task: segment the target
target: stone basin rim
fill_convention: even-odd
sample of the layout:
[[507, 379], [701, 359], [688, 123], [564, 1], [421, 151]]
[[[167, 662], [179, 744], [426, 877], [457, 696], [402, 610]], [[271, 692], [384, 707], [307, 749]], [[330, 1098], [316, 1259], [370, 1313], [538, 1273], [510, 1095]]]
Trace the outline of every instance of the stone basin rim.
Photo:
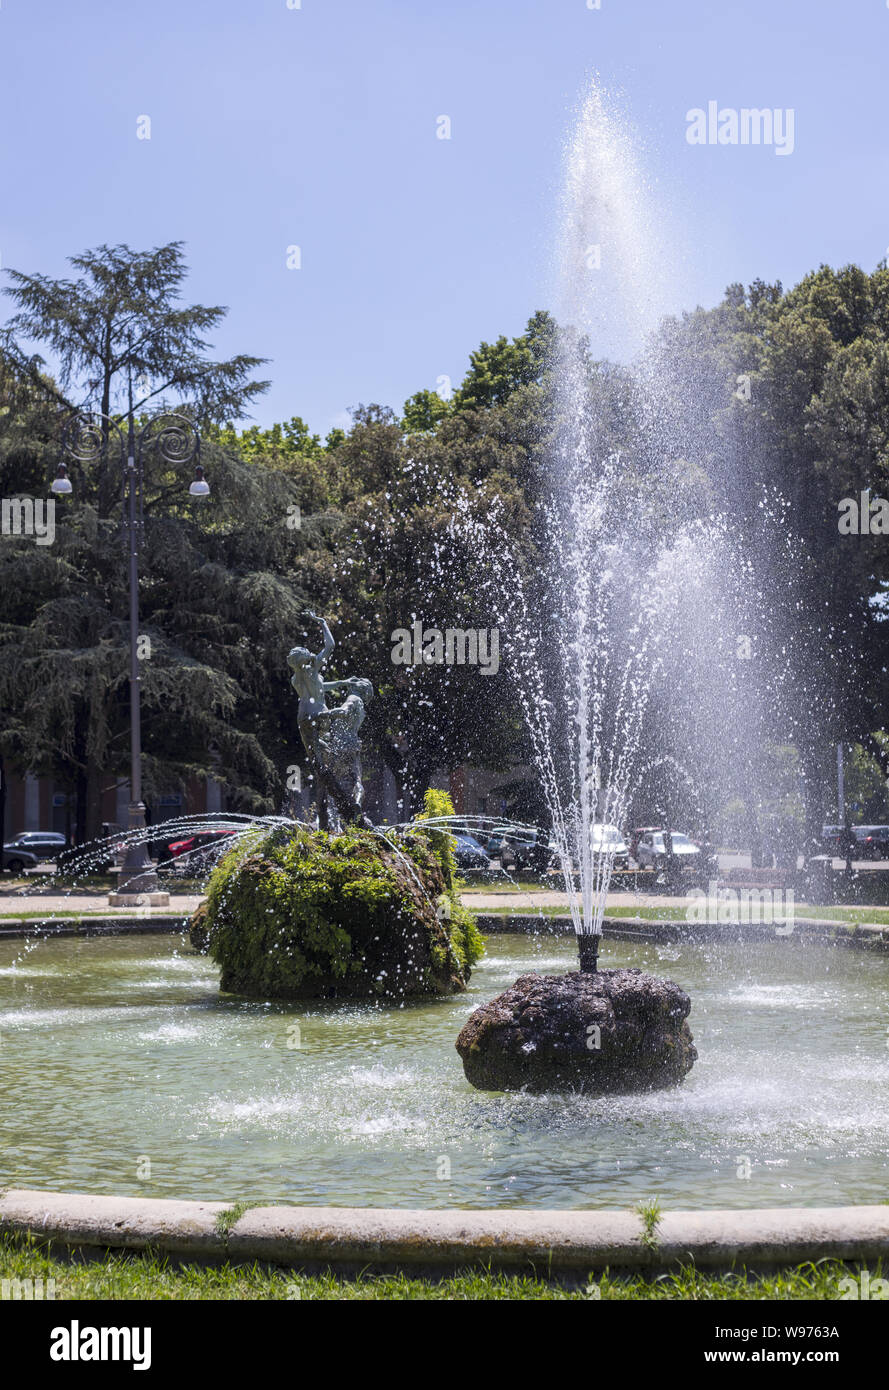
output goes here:
[[676, 1210], [662, 1211], [653, 1234], [648, 1232], [640, 1212], [623, 1209], [420, 1209], [255, 1205], [238, 1213], [223, 1202], [14, 1189], [0, 1194], [0, 1231], [74, 1248], [157, 1252], [200, 1262], [243, 1260], [288, 1267], [451, 1270], [477, 1264], [511, 1270], [539, 1265], [548, 1270], [582, 1273], [609, 1268], [668, 1270], [690, 1264], [709, 1269], [766, 1268], [828, 1258], [846, 1262], [889, 1260], [889, 1205]]

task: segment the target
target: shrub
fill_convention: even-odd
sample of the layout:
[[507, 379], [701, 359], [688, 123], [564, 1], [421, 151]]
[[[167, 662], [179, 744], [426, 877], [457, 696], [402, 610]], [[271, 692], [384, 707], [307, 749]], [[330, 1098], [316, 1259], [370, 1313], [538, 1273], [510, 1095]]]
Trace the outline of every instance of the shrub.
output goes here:
[[[447, 918], [450, 924], [452, 945], [459, 959], [470, 968], [483, 955], [484, 943], [473, 914], [462, 903], [460, 897], [460, 882], [455, 855], [456, 837], [444, 828], [429, 827], [424, 833], [428, 836], [445, 882], [445, 895], [440, 902], [439, 915]], [[442, 789], [429, 788], [424, 795], [423, 812], [416, 817], [417, 822], [456, 814], [450, 794]]]
[[[455, 856], [456, 840], [454, 835], [446, 829], [431, 827], [425, 832], [428, 836], [444, 877], [447, 891], [453, 891], [457, 878], [457, 866]], [[416, 817], [417, 823], [425, 820], [456, 815], [450, 794], [442, 789], [430, 788], [424, 794], [423, 812]]]

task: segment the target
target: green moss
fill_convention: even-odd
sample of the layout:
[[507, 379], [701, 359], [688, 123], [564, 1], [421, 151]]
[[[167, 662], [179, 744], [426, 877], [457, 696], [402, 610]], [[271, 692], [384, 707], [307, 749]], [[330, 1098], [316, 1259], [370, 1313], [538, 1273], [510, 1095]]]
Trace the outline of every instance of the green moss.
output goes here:
[[222, 969], [221, 989], [254, 997], [277, 998], [330, 997], [414, 997], [462, 991], [484, 946], [473, 918], [447, 880], [441, 845], [434, 845], [432, 832], [389, 833], [388, 839], [354, 826], [335, 836], [295, 825], [246, 835], [211, 874], [206, 902], [192, 918], [191, 939], [197, 949], [207, 950]]
[[[453, 892], [457, 884], [457, 867], [455, 855], [456, 839], [447, 829], [430, 827], [427, 832], [432, 848], [441, 869], [447, 892]], [[423, 810], [417, 817], [418, 822], [429, 819], [455, 815], [453, 803], [449, 794], [444, 790], [432, 788], [425, 792]]]

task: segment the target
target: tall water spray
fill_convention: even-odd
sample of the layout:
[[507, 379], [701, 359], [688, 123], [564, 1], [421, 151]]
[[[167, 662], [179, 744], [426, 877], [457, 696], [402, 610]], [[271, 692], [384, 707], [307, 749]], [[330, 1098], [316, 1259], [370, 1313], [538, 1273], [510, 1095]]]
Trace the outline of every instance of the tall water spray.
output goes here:
[[[766, 707], [775, 707], [781, 660], [765, 665], [770, 639], [749, 538], [718, 510], [731, 491], [731, 451], [714, 449], [714, 421], [733, 406], [731, 374], [699, 358], [678, 324], [662, 326], [675, 286], [664, 268], [665, 218], [644, 178], [628, 123], [597, 84], [592, 84], [567, 143], [557, 246], [555, 322], [550, 337], [536, 339], [542, 369], [530, 392], [497, 427], [515, 431], [521, 449], [532, 439], [529, 475], [535, 510], [529, 533], [518, 536], [508, 501], [436, 473], [432, 485], [452, 517], [451, 535], [432, 568], [416, 580], [450, 596], [454, 572], [464, 575], [483, 624], [495, 622], [506, 636], [507, 661], [532, 748], [532, 762], [546, 805], [582, 958], [592, 968], [614, 866], [615, 842], [632, 809], [644, 807], [664, 825], [683, 809], [704, 830], [717, 804], [756, 798], [755, 775], [766, 740]], [[757, 649], [757, 665], [736, 660], [738, 640]]]
[[620, 456], [609, 450], [591, 391], [590, 356], [638, 351], [658, 311], [651, 207], [627, 129], [596, 83], [584, 101], [566, 151], [559, 245], [559, 318], [564, 327], [554, 368], [555, 406], [558, 423], [550, 459], [552, 486], [547, 519], [553, 557], [552, 594], [556, 641], [567, 708], [567, 758], [548, 759], [556, 772], [546, 788], [575, 928], [580, 937], [599, 937], [614, 860], [606, 826], [621, 826], [627, 811], [642, 718], [649, 687], [652, 652], [651, 616], [628, 581], [639, 567], [638, 536], [629, 544], [626, 489]]
[[[542, 564], [533, 574], [523, 570], [495, 498], [481, 516], [472, 495], [458, 490], [448, 500], [454, 514], [455, 544], [475, 570], [474, 585], [509, 637], [511, 671], [533, 751], [533, 763], [548, 810], [582, 958], [594, 969], [591, 945], [599, 937], [615, 857], [607, 828], [622, 825], [628, 810], [645, 709], [657, 659], [658, 627], [646, 577], [657, 563], [657, 542], [639, 535], [638, 518], [639, 483], [609, 435], [602, 392], [609, 370], [597, 371], [595, 363], [612, 354], [637, 354], [662, 310], [652, 210], [625, 125], [595, 84], [583, 104], [567, 147], [557, 258], [557, 334], [545, 375], [546, 462], [534, 527]], [[649, 392], [640, 373], [633, 374], [631, 393], [644, 412]]]
[[[730, 384], [696, 359], [672, 360], [669, 336], [650, 338], [668, 311], [664, 219], [643, 176], [628, 123], [596, 82], [585, 98], [567, 146], [558, 249], [558, 352], [553, 367], [554, 438], [550, 449], [547, 515], [551, 607], [556, 663], [529, 713], [582, 959], [596, 960], [583, 938], [599, 937], [614, 863], [602, 826], [622, 826], [641, 781], [648, 779], [647, 799], [670, 822], [669, 796], [651, 789], [657, 768], [673, 768], [687, 785], [693, 783], [684, 763], [695, 762], [706, 787], [691, 788], [702, 817], [714, 790], [743, 784], [745, 799], [754, 806], [762, 794], [762, 756], [787, 675], [786, 644], [774, 639], [750, 554], [752, 541], [718, 513], [719, 493], [731, 495], [733, 478], [708, 474], [713, 420], [733, 407]], [[763, 496], [759, 508], [763, 526], [776, 532], [775, 501]], [[756, 642], [758, 662], [738, 663], [738, 644]], [[629, 365], [594, 369], [594, 363], [617, 355]], [[639, 767], [643, 727], [648, 751], [648, 767]], [[615, 398], [621, 402], [615, 440], [611, 433]], [[624, 375], [617, 392], [606, 384], [616, 370]]]
[[664, 289], [662, 220], [640, 167], [637, 145], [626, 117], [595, 79], [579, 108], [565, 147], [555, 272], [559, 320], [591, 335], [596, 356], [627, 360], [640, 351], [646, 335], [668, 309]]

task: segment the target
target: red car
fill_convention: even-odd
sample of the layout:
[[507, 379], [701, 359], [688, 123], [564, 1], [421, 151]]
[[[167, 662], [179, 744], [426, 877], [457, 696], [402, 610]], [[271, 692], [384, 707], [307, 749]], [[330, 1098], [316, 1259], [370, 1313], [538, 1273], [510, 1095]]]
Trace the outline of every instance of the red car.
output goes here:
[[183, 871], [193, 868], [203, 868], [213, 864], [225, 848], [224, 842], [233, 836], [234, 831], [221, 829], [201, 832], [185, 838], [168, 842], [166, 848], [168, 860], [182, 860], [177, 867]]

